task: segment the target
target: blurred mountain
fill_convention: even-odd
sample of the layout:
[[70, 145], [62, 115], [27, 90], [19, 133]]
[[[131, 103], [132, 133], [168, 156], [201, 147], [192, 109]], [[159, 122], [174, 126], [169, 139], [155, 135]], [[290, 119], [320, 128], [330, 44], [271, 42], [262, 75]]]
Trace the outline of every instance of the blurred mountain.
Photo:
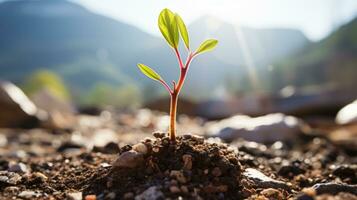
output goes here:
[[[142, 84], [149, 88], [154, 83], [147, 79], [140, 76], [135, 63], [142, 62], [151, 66], [161, 73], [169, 81], [177, 78], [178, 67], [174, 55], [163, 39], [146, 33], [135, 27], [110, 18], [95, 14], [77, 4], [63, 0], [16, 0], [0, 3], [0, 77], [17, 82], [22, 82], [24, 78], [34, 71], [41, 69], [48, 69], [56, 72], [62, 76], [68, 85], [75, 91], [82, 91], [91, 87], [98, 82], [104, 82], [115, 86], [125, 83]], [[298, 51], [310, 43], [300, 31], [285, 29], [256, 29], [245, 27], [234, 26], [210, 16], [205, 16], [192, 23], [189, 27], [192, 43], [195, 48], [205, 39], [210, 37], [217, 38], [220, 42], [218, 47], [214, 52], [201, 56], [194, 61], [188, 79], [187, 92], [194, 92], [196, 97], [205, 96], [205, 94], [214, 95], [213, 91], [223, 85], [227, 76], [239, 79], [243, 77], [248, 73], [247, 66], [253, 66], [256, 70], [265, 69], [272, 63]]]
[[124, 66], [133, 65], [137, 60], [136, 56], [153, 48], [160, 43], [159, 39], [132, 26], [100, 15], [95, 14], [76, 4], [62, 0], [20, 0], [18, 1], [8, 1], [0, 4], [0, 64], [1, 76], [12, 80], [19, 81], [25, 76], [37, 69], [44, 68], [53, 70], [59, 73], [74, 86], [86, 87], [97, 81], [103, 81], [115, 84], [122, 82], [127, 82], [128, 77], [118, 69], [126, 70]]
[[276, 64], [277, 66], [272, 78], [275, 89], [281, 89], [282, 86], [287, 85], [291, 85], [296, 87], [305, 88], [319, 86], [349, 90], [354, 91], [357, 84], [356, 73], [357, 75], [357, 18], [356, 18], [336, 30], [326, 38], [316, 43], [310, 45], [293, 55]]

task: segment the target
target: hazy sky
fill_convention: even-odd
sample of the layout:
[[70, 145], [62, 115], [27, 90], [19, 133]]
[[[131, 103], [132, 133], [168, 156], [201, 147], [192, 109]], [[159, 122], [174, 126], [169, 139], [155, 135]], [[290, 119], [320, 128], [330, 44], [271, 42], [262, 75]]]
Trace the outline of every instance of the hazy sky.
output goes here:
[[271, 27], [275, 27], [294, 28], [302, 30], [311, 40], [317, 40], [321, 39], [330, 33], [333, 29], [357, 16], [357, 0], [71, 0], [81, 4], [94, 11], [120, 20], [137, 26], [150, 33], [159, 34], [157, 27], [157, 16], [161, 9], [167, 7], [180, 14], [187, 23], [191, 22], [203, 15], [209, 14], [231, 23], [244, 25], [258, 28]]

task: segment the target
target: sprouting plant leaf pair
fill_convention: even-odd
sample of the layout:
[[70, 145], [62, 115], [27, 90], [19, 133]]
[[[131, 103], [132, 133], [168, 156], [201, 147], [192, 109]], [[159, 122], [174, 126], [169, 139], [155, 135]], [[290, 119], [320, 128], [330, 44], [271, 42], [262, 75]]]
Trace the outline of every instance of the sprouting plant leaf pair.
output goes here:
[[[159, 74], [149, 67], [143, 64], [139, 63], [138, 66], [141, 72], [148, 77], [152, 79], [161, 83], [167, 90], [171, 94], [170, 113], [170, 137], [171, 141], [175, 142], [175, 134], [176, 130], [175, 126], [176, 122], [176, 112], [178, 95], [184, 83], [185, 78], [187, 74], [188, 69], [193, 58], [199, 54], [212, 50], [217, 45], [218, 41], [214, 39], [209, 39], [205, 41], [200, 45], [196, 51], [192, 52], [190, 49], [190, 44], [189, 35], [185, 24], [182, 19], [179, 15], [174, 13], [168, 9], [163, 9], [159, 15], [158, 24], [160, 31], [167, 42], [174, 50], [177, 58], [179, 62], [181, 73], [178, 82], [173, 81], [173, 88], [171, 89], [170, 87], [163, 79]], [[184, 64], [181, 58], [180, 52], [178, 50], [180, 35], [188, 52], [186, 63]]]
[[[186, 25], [182, 19], [179, 15], [174, 13], [170, 9], [164, 8], [161, 12], [158, 19], [158, 24], [160, 31], [167, 42], [173, 49], [177, 50], [179, 43], [179, 37], [180, 35], [186, 47], [190, 52], [190, 43], [189, 36]], [[197, 55], [214, 49], [218, 42], [217, 40], [213, 39], [208, 39], [202, 43], [199, 47], [192, 55], [193, 57]], [[139, 63], [138, 66], [142, 73], [154, 80], [159, 81], [163, 81], [162, 77], [159, 74], [149, 67], [143, 64]]]

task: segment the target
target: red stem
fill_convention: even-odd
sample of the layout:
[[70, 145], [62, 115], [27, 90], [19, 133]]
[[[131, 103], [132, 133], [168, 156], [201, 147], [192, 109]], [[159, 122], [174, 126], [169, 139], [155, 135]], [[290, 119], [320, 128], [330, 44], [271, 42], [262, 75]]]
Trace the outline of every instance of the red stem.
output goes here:
[[184, 66], [179, 52], [177, 48], [173, 49], [175, 50], [175, 53], [179, 63], [180, 69], [184, 68]]
[[179, 52], [175, 49], [176, 54], [179, 61], [180, 67], [180, 76], [177, 84], [174, 82], [173, 90], [171, 94], [170, 109], [170, 125], [169, 129], [170, 139], [173, 143], [176, 141], [176, 118], [177, 108], [178, 96], [183, 86], [186, 76], [188, 70], [191, 62], [194, 56], [195, 55], [190, 53], [188, 57], [185, 65], [183, 65]]
[[187, 72], [189, 68], [191, 62], [193, 58], [193, 56], [194, 55], [190, 54], [187, 59], [185, 66], [180, 70], [180, 76], [177, 86], [176, 84], [176, 89], [175, 87], [174, 92], [177, 92], [177, 94], [180, 92], [185, 80]]

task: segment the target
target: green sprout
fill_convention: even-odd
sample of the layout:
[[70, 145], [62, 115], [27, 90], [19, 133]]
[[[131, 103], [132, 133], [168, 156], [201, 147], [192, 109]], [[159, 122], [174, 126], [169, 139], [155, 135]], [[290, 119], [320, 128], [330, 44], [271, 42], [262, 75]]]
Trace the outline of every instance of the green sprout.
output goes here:
[[[178, 82], [173, 81], [172, 89], [159, 74], [149, 67], [143, 64], [139, 63], [138, 66], [142, 73], [152, 79], [161, 83], [169, 93], [171, 98], [170, 103], [170, 121], [169, 132], [170, 140], [174, 143], [176, 140], [176, 117], [178, 96], [182, 88], [189, 68], [192, 61], [196, 56], [200, 54], [214, 49], [218, 42], [217, 40], [213, 39], [209, 39], [205, 41], [200, 45], [198, 49], [192, 52], [190, 48], [188, 31], [185, 24], [180, 16], [166, 8], [162, 10], [159, 16], [158, 21], [158, 25], [161, 32], [163, 36], [166, 40], [170, 47], [173, 49], [178, 61], [178, 64], [180, 68], [180, 74]], [[179, 36], [181, 36], [187, 51], [187, 55], [186, 62], [184, 63], [178, 50], [179, 42]]]

